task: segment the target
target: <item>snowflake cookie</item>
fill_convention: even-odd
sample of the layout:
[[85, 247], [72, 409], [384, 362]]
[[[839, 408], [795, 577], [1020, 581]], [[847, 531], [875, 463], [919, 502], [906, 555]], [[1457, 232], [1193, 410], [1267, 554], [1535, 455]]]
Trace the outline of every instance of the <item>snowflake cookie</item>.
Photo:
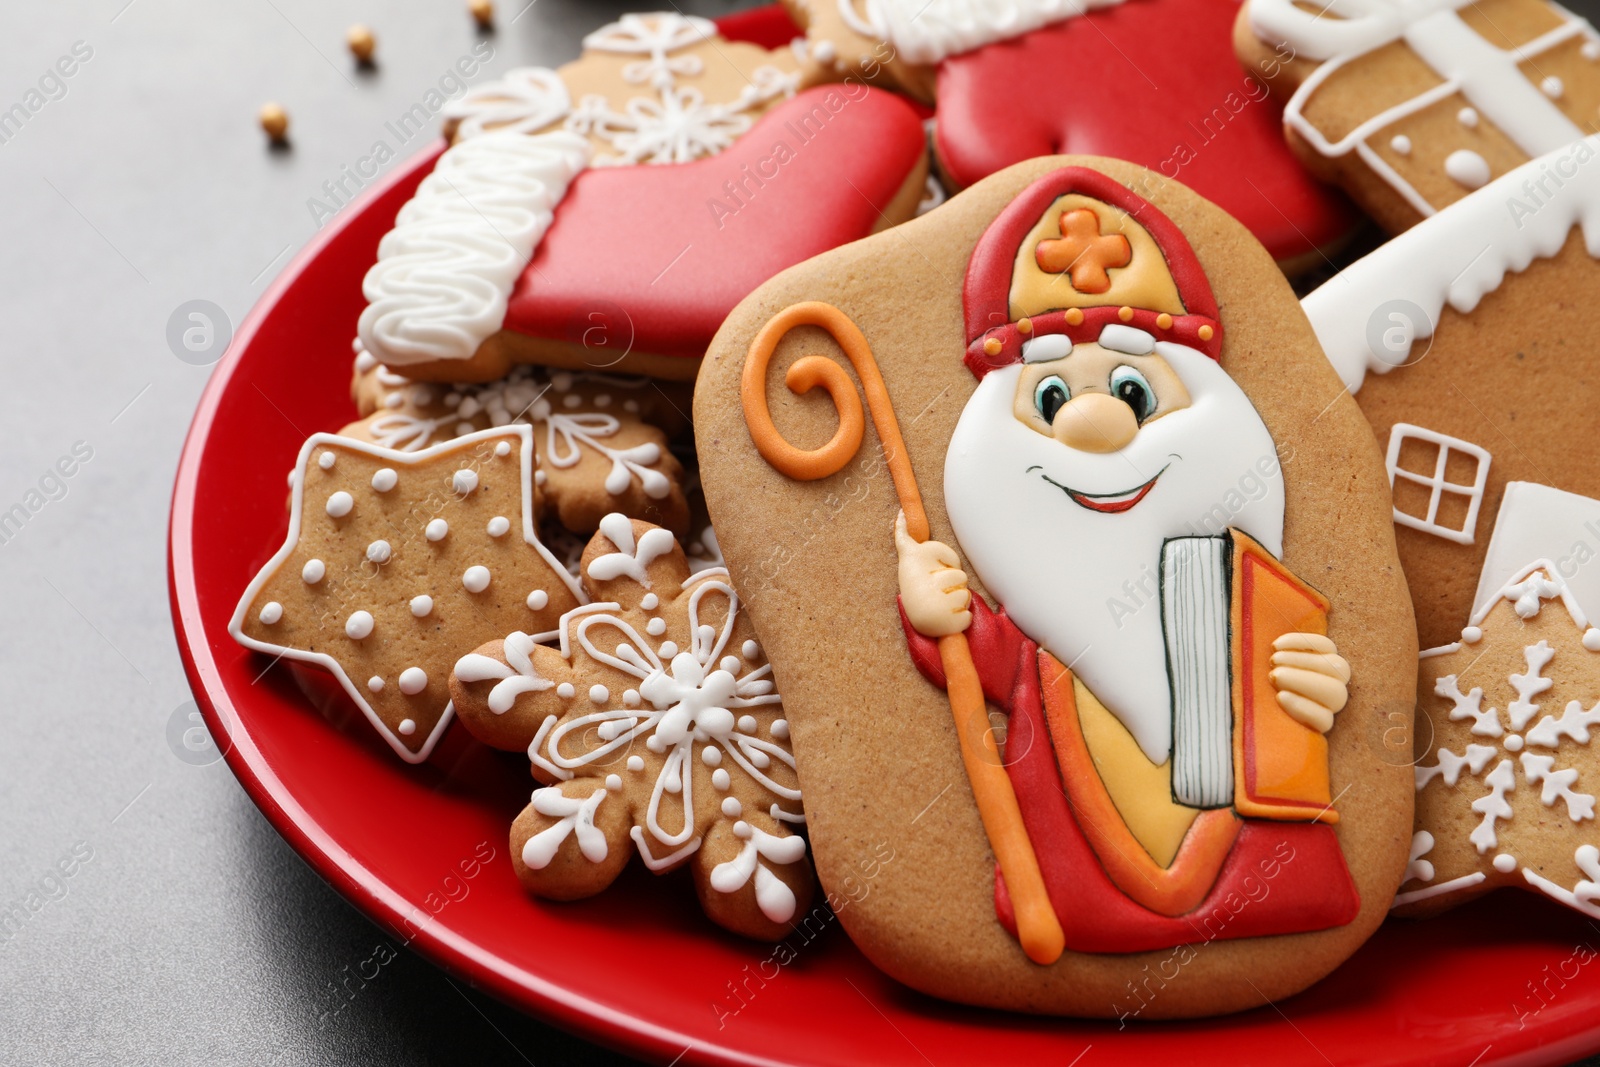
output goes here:
[[669, 11], [626, 15], [584, 37], [582, 57], [557, 69], [517, 68], [498, 80], [473, 89], [445, 110], [445, 134], [455, 142], [502, 129], [533, 135], [561, 128], [591, 140], [594, 166], [684, 162], [717, 154], [750, 129], [755, 117], [804, 86], [825, 80], [798, 50], [787, 48], [768, 50], [752, 44], [723, 40], [710, 20]]
[[472, 433], [417, 452], [401, 452], [331, 434], [315, 434], [302, 447], [291, 481], [291, 510], [287, 540], [245, 590], [228, 628], [237, 641], [253, 650], [317, 665], [334, 673], [350, 697], [400, 756], [412, 763], [426, 759], [452, 715], [447, 680], [456, 658], [492, 637], [519, 628], [534, 632], [553, 631], [562, 615], [581, 601], [576, 584], [537, 538], [533, 522], [534, 430], [524, 424]]
[[647, 378], [576, 371], [556, 371], [520, 364], [505, 378], [482, 384], [417, 383], [384, 367], [366, 352], [357, 353], [352, 392], [363, 418], [340, 431], [342, 435], [409, 452], [486, 428], [524, 422], [534, 425], [537, 441], [536, 510], [580, 535], [592, 534], [602, 516], [614, 510], [683, 533], [690, 524], [683, 466], [668, 449], [669, 438], [687, 425], [693, 390], [676, 383], [657, 383]]
[[1421, 653], [1419, 679], [1422, 715], [1417, 721], [1428, 751], [1416, 766], [1416, 827], [1410, 865], [1394, 906], [1414, 915], [1434, 913], [1504, 885], [1540, 891], [1589, 915], [1600, 918], [1600, 825], [1596, 821], [1596, 791], [1600, 784], [1600, 749], [1590, 747], [1591, 729], [1600, 726], [1600, 633], [1591, 626], [1553, 563], [1543, 559], [1522, 569], [1494, 598], [1479, 608], [1457, 642]]
[[804, 819], [787, 724], [768, 664], [724, 569], [712, 567], [692, 576], [680, 545], [663, 529], [615, 514], [606, 516], [581, 558], [582, 582], [593, 601], [562, 616], [555, 646], [518, 631], [459, 659], [450, 683], [454, 702], [469, 730], [492, 746], [528, 750], [539, 787], [511, 829], [511, 849], [517, 873], [529, 892], [562, 901], [598, 894], [617, 877], [635, 849], [652, 872], [690, 866], [703, 908], [710, 919], [737, 933], [760, 939], [779, 939], [808, 907], [814, 881], [804, 839], [795, 832]]

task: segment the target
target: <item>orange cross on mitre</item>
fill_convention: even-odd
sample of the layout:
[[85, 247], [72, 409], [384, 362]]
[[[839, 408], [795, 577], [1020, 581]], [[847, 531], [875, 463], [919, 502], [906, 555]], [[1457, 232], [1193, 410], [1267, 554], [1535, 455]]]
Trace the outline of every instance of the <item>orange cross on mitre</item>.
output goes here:
[[1073, 289], [1085, 293], [1103, 293], [1110, 288], [1109, 269], [1127, 266], [1131, 259], [1131, 249], [1128, 239], [1121, 234], [1101, 235], [1098, 215], [1090, 209], [1080, 208], [1062, 213], [1058, 222], [1062, 238], [1042, 240], [1036, 248], [1036, 261], [1043, 271], [1056, 274], [1067, 273]]

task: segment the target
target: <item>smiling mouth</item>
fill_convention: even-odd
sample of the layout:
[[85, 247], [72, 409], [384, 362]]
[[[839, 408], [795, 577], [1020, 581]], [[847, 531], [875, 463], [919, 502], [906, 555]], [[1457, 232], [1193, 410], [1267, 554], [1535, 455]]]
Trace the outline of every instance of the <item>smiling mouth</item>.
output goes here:
[[1130, 510], [1147, 495], [1168, 467], [1164, 467], [1156, 475], [1143, 484], [1128, 490], [1107, 494], [1091, 494], [1079, 491], [1062, 484], [1041, 473], [1041, 477], [1050, 484], [1060, 489], [1076, 504], [1091, 511], [1109, 514], [1121, 513]]

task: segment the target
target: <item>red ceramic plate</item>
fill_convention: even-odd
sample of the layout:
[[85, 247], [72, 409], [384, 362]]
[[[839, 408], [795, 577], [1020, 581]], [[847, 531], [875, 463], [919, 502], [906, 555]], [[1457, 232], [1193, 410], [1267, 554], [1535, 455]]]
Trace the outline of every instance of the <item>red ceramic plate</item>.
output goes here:
[[537, 903], [523, 895], [507, 857], [508, 826], [532, 787], [525, 760], [488, 751], [453, 727], [424, 767], [402, 764], [325, 678], [292, 670], [234, 644], [225, 629], [238, 597], [285, 534], [285, 476], [304, 438], [355, 418], [347, 391], [361, 280], [396, 212], [431, 165], [437, 149], [413, 160], [327, 226], [276, 282], [241, 329], [203, 396], [181, 458], [172, 503], [169, 558], [173, 614], [184, 665], [210, 729], [247, 792], [285, 839], [352, 904], [445, 969], [536, 1015], [600, 1042], [653, 1060], [719, 1064], [1072, 1063], [1092, 1044], [1092, 1064], [1118, 1060], [1200, 1063], [1540, 1064], [1566, 1062], [1600, 1048], [1600, 965], [1590, 966], [1600, 928], [1528, 894], [1498, 894], [1434, 922], [1390, 924], [1336, 974], [1301, 996], [1245, 1015], [1191, 1023], [1085, 1023], [962, 1009], [914, 994], [873, 970], [825, 912], [791, 937], [785, 953], [724, 935], [701, 917], [686, 878], [651, 879], [635, 865], [616, 887], [594, 900], [565, 906]]

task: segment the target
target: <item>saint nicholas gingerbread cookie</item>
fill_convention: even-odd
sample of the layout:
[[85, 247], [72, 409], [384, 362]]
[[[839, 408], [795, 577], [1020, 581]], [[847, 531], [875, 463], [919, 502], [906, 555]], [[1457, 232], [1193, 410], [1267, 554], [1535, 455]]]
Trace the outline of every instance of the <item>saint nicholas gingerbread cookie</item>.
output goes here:
[[926, 217], [785, 272], [744, 301], [720, 331], [697, 384], [695, 428], [707, 501], [725, 555], [785, 698], [817, 869], [826, 890], [885, 842], [896, 856], [840, 921], [871, 960], [912, 987], [956, 1001], [1035, 1012], [1126, 1018], [1190, 1016], [1257, 1006], [1305, 988], [1348, 956], [1381, 923], [1406, 866], [1413, 787], [1409, 765], [1384, 760], [1371, 741], [1383, 711], [1413, 705], [1414, 630], [1395, 550], [1380, 455], [1271, 257], [1235, 220], [1175, 182], [1152, 186], [1141, 167], [1088, 156], [1027, 161], [983, 180]]

